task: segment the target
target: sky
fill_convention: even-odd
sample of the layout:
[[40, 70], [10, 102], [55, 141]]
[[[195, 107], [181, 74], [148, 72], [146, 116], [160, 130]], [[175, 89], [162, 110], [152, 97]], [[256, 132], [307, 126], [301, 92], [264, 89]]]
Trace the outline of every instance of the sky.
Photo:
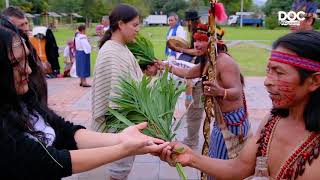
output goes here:
[[254, 3], [260, 6], [263, 5], [264, 5], [264, 3], [268, 0], [253, 0]]

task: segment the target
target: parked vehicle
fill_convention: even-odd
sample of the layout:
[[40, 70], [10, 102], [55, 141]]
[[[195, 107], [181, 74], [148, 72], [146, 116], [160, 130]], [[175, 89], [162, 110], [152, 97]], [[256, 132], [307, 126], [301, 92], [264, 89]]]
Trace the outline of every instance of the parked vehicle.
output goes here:
[[239, 25], [240, 25], [241, 17], [242, 14], [242, 24], [245, 25], [251, 25], [256, 26], [258, 27], [263, 26], [263, 20], [262, 15], [258, 15], [253, 12], [238, 12], [234, 15], [229, 16], [228, 23], [228, 25], [234, 25], [232, 26]]
[[143, 22], [144, 25], [164, 25], [168, 24], [167, 17], [167, 15], [150, 15], [144, 19]]

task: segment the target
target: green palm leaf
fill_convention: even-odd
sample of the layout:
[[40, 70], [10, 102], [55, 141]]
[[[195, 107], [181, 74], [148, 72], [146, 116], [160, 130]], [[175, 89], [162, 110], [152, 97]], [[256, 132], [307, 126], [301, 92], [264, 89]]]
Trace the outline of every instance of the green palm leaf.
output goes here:
[[152, 64], [152, 62], [157, 58], [155, 58], [153, 45], [151, 42], [151, 41], [139, 34], [136, 37], [136, 42], [132, 43], [131, 43], [127, 45], [129, 49], [133, 54], [138, 61], [139, 65], [145, 65]]
[[[131, 125], [147, 121], [149, 126], [143, 130], [143, 133], [150, 136], [162, 139], [166, 141], [172, 141], [176, 135], [175, 131], [177, 130], [182, 121], [174, 122], [174, 112], [177, 101], [182, 92], [185, 90], [185, 86], [177, 86], [169, 75], [168, 70], [166, 70], [162, 75], [162, 76], [151, 83], [151, 78], [145, 75], [140, 82], [127, 77], [122, 77], [116, 89], [116, 96], [109, 98], [112, 103], [116, 104], [117, 108], [112, 109], [108, 108], [106, 112], [106, 118], [103, 126], [104, 130], [108, 129], [112, 129], [118, 132]], [[182, 169], [182, 167], [177, 165], [177, 169], [181, 178], [184, 179], [186, 178]]]

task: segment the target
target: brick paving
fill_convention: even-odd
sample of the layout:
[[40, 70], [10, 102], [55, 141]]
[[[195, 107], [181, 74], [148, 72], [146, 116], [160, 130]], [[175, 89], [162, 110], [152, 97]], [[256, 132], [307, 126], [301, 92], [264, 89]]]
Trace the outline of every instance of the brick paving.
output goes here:
[[[76, 78], [65, 78], [61, 79], [48, 79], [49, 99], [49, 106], [66, 119], [75, 123], [83, 125], [89, 128], [91, 117], [90, 107], [91, 101], [90, 88], [84, 88], [79, 86], [79, 80]], [[133, 169], [129, 175], [128, 180], [178, 180], [179, 178], [175, 169], [160, 161], [159, 158], [148, 155], [142, 155], [136, 157]], [[249, 117], [251, 122], [253, 131], [255, 132], [261, 120], [266, 114], [271, 107], [271, 103], [264, 88], [263, 83], [264, 78], [260, 77], [245, 77], [246, 87], [245, 92], [247, 97], [247, 101], [249, 113]], [[109, 180], [108, 175], [105, 171], [105, 167], [101, 167], [94, 170], [87, 172], [74, 175], [64, 179], [67, 180]], [[186, 168], [186, 172], [188, 176], [188, 179], [194, 180], [199, 179], [199, 173], [197, 170], [190, 168]], [[176, 115], [179, 116], [185, 111], [183, 101], [181, 97], [177, 106]], [[186, 128], [182, 128], [177, 132], [177, 139], [182, 140], [186, 133]], [[91, 83], [91, 79], [89, 79], [89, 83]], [[182, 124], [182, 127], [186, 126]]]

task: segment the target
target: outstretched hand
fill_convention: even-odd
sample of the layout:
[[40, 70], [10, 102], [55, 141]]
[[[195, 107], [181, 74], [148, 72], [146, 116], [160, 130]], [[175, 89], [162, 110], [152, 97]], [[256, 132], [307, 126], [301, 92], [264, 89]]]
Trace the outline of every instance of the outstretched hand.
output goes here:
[[120, 138], [120, 142], [124, 145], [126, 150], [127, 150], [129, 155], [134, 155], [152, 153], [160, 153], [162, 149], [168, 145], [169, 143], [162, 140], [145, 135], [140, 132], [141, 131], [147, 127], [147, 123], [145, 122], [132, 126], [131, 126], [125, 129], [120, 133], [119, 134]]
[[[162, 151], [160, 155], [159, 156], [161, 160], [166, 162], [171, 166], [175, 166], [176, 163], [180, 163], [183, 166], [191, 166], [192, 164], [192, 160], [195, 156], [195, 153], [187, 146], [177, 142], [173, 142], [169, 144], [169, 145], [162, 149]], [[180, 148], [183, 147], [183, 151], [181, 152], [176, 152], [176, 150]]]

